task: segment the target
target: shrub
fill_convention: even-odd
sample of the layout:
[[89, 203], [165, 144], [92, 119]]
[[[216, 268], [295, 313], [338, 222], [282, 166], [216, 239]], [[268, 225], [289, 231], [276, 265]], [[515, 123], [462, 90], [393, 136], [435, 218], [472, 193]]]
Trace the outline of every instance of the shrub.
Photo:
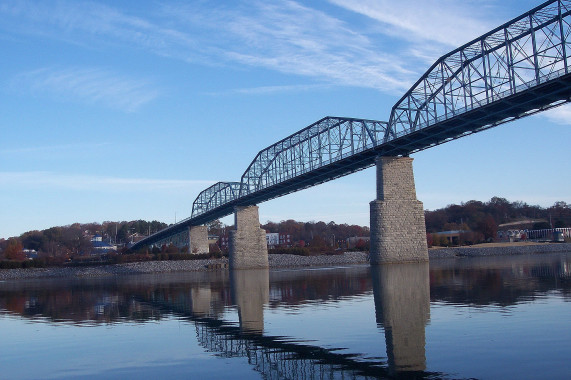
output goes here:
[[273, 248], [268, 250], [269, 255], [270, 254], [289, 254], [303, 256], [308, 256], [312, 255], [312, 252], [308, 249], [304, 247], [291, 247], [289, 248]]
[[2, 260], [4, 261], [0, 261], [0, 269], [15, 269], [22, 268], [22, 262], [20, 261]]

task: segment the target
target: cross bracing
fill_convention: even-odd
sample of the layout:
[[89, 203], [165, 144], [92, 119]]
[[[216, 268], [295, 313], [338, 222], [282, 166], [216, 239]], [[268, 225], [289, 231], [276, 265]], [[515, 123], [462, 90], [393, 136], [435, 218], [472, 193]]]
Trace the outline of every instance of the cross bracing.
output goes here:
[[435, 62], [392, 108], [388, 122], [338, 117], [326, 117], [260, 151], [243, 174], [240, 182], [218, 183], [201, 192], [194, 202], [192, 216], [142, 241], [139, 245], [152, 244], [181, 232], [191, 225], [197, 225], [231, 214], [235, 206], [252, 205], [346, 175], [373, 165], [376, 156], [404, 156], [569, 102], [571, 98], [571, 76], [569, 72], [571, 44], [571, 0], [551, 0], [443, 56]]

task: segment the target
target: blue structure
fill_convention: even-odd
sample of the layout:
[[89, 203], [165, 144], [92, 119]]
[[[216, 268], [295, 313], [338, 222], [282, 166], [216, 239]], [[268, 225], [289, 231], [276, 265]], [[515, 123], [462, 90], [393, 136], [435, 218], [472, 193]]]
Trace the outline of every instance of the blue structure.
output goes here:
[[377, 156], [404, 156], [566, 103], [571, 98], [571, 76], [569, 72], [571, 41], [571, 0], [551, 0], [441, 57], [427, 71], [392, 108], [388, 122], [338, 117], [326, 117], [260, 151], [243, 174], [239, 182], [220, 182], [202, 191], [193, 203], [192, 216], [137, 243], [134, 248], [155, 244], [178, 234], [185, 234], [190, 226], [200, 225], [232, 213], [235, 206], [249, 206], [347, 175], [374, 165]]

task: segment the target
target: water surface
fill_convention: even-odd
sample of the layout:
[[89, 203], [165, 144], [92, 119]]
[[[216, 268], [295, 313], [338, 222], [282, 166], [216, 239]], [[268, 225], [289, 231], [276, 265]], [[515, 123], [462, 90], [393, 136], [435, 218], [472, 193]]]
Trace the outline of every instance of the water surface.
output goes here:
[[128, 276], [102, 279], [46, 280], [0, 282], [0, 379], [84, 379], [169, 378], [232, 379], [411, 378], [511, 378], [516, 379], [569, 378], [571, 374], [571, 253], [559, 254], [437, 260], [427, 264], [388, 265], [371, 268], [364, 266], [322, 269], [219, 272]]

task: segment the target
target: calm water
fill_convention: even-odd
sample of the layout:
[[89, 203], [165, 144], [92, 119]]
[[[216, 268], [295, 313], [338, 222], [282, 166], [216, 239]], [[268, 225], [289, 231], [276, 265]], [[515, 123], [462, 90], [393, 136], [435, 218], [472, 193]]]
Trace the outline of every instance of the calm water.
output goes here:
[[367, 266], [311, 270], [251, 271], [122, 277], [117, 279], [54, 280], [6, 282], [0, 283], [0, 379], [117, 379], [138, 378], [261, 379], [416, 378], [469, 378], [556, 379], [571, 378], [571, 253], [567, 254], [445, 260], [423, 265], [391, 265], [371, 269]]

